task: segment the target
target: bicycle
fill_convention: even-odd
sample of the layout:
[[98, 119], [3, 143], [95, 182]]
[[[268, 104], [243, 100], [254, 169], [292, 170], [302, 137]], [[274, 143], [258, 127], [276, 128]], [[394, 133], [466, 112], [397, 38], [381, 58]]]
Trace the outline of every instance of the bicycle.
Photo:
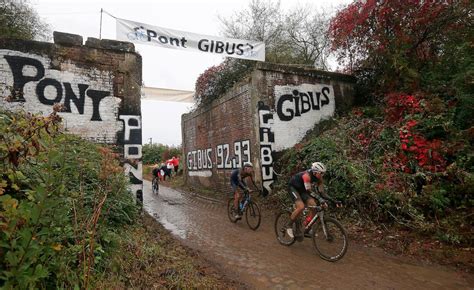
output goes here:
[[[239, 210], [241, 213], [245, 213], [246, 222], [250, 229], [255, 230], [260, 226], [261, 220], [261, 213], [258, 204], [251, 200], [250, 191], [246, 191], [243, 198], [239, 203]], [[229, 198], [227, 208], [229, 220], [233, 223], [235, 223], [239, 220], [235, 218], [236, 212], [234, 206], [234, 197]]]
[[[304, 237], [311, 238], [316, 251], [322, 259], [332, 262], [338, 261], [344, 256], [347, 251], [348, 245], [348, 237], [345, 229], [337, 219], [330, 217], [325, 217], [325, 209], [320, 206], [307, 206], [304, 210], [302, 216], [294, 223], [294, 227], [301, 227], [304, 236], [299, 238], [299, 241], [303, 241]], [[275, 231], [277, 239], [281, 245], [290, 246], [298, 239], [298, 237], [291, 238], [287, 233], [287, 225], [292, 212], [289, 208], [278, 213], [275, 222]], [[311, 210], [308, 209], [315, 209], [316, 212], [314, 216], [311, 216]], [[319, 219], [320, 223], [316, 223]]]
[[152, 190], [155, 195], [158, 195], [159, 193], [159, 178], [158, 176], [154, 176], [152, 180]]

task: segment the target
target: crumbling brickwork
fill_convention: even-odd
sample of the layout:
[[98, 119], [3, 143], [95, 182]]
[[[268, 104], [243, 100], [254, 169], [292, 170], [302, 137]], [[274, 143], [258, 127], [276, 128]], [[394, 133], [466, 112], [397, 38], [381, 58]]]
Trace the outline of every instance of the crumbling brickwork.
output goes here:
[[183, 149], [186, 159], [184, 171], [186, 183], [195, 186], [216, 188], [223, 193], [231, 193], [229, 176], [232, 169], [242, 167], [244, 161], [253, 162], [256, 173], [256, 180], [266, 192], [271, 192], [272, 184], [276, 177], [273, 170], [274, 157], [276, 152], [292, 147], [303, 139], [307, 133], [321, 121], [333, 117], [336, 113], [348, 110], [354, 101], [354, 89], [355, 79], [351, 76], [312, 69], [260, 63], [250, 76], [227, 92], [225, 96], [193, 112], [182, 116]]

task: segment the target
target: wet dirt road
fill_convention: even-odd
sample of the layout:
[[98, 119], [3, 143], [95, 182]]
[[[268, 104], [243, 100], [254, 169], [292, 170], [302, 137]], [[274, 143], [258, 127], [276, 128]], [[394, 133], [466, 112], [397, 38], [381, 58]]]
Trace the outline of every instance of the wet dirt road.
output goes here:
[[296, 243], [289, 247], [281, 246], [275, 238], [273, 228], [274, 216], [263, 213], [262, 226], [256, 231], [250, 230], [244, 220], [232, 225], [227, 216], [225, 204], [205, 200], [161, 186], [159, 196], [151, 194], [151, 183], [144, 180], [144, 208], [186, 245], [203, 253], [207, 258], [232, 277], [238, 279], [253, 288], [292, 289], [458, 289], [474, 289], [474, 278], [470, 275], [458, 273], [442, 266], [426, 265], [391, 256], [378, 249], [368, 248], [350, 242], [348, 252], [343, 259], [335, 263], [326, 262], [317, 256], [310, 239]]

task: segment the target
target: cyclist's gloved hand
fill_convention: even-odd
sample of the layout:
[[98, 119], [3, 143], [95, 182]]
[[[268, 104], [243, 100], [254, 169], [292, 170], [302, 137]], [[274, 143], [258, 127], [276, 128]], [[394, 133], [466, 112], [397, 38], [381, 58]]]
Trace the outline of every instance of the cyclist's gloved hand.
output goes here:
[[333, 201], [335, 202], [337, 208], [342, 207], [343, 206], [341, 201], [337, 200]]
[[328, 206], [326, 200], [320, 197], [319, 196], [318, 200], [320, 204], [323, 208], [327, 208]]

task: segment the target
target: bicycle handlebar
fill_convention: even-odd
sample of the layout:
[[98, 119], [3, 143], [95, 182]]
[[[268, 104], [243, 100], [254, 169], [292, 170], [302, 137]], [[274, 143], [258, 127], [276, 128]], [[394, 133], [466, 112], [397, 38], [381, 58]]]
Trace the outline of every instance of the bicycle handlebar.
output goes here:
[[337, 207], [342, 207], [342, 202], [333, 198], [329, 198], [319, 197], [315, 196], [314, 192], [311, 192], [310, 195], [312, 197], [320, 202], [322, 200], [327, 203], [328, 201], [330, 202]]
[[261, 196], [262, 194], [262, 190], [258, 189], [251, 189], [247, 190], [244, 190], [244, 194], [246, 192], [251, 193], [258, 192]]

